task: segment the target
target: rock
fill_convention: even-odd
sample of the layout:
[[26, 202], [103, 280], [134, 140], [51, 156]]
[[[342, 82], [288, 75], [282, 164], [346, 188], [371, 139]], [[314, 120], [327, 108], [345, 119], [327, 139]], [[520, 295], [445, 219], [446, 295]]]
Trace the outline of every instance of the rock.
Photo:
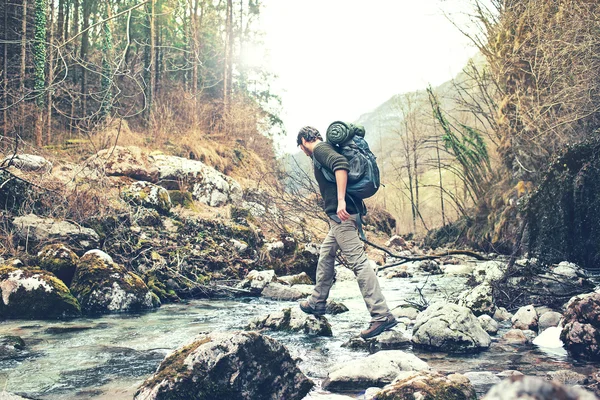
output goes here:
[[473, 387], [469, 381], [465, 376], [458, 374], [453, 374], [445, 376], [437, 372], [429, 371], [409, 371], [405, 372], [401, 372], [392, 384], [386, 386], [376, 394], [376, 400], [432, 399], [473, 400], [477, 399], [476, 393]]
[[293, 287], [288, 286], [278, 283], [274, 282], [270, 282], [261, 292], [261, 296], [267, 298], [275, 300], [284, 301], [296, 301], [306, 297], [305, 293]]
[[498, 307], [494, 313], [493, 315], [493, 319], [499, 322], [503, 322], [509, 320], [514, 316], [503, 307]]
[[489, 371], [475, 371], [471, 372], [467, 372], [463, 374], [477, 390], [479, 392], [486, 392], [492, 386], [501, 382], [501, 378], [497, 376], [493, 373]]
[[559, 370], [555, 371], [551, 371], [547, 373], [548, 378], [553, 381], [558, 382], [561, 384], [570, 386], [579, 385], [583, 385], [587, 383], [587, 377], [584, 375], [571, 370]]
[[365, 340], [359, 336], [352, 338], [341, 346], [353, 349], [363, 349], [369, 351], [371, 354], [381, 350], [394, 350], [406, 348], [411, 345], [411, 340], [398, 331], [392, 330], [388, 330], [373, 338]]
[[0, 336], [0, 361], [4, 360], [21, 358], [29, 353], [25, 352], [26, 345], [22, 338], [18, 336]]
[[363, 217], [363, 222], [367, 228], [371, 228], [371, 226], [374, 230], [387, 234], [385, 235], [390, 235], [394, 232], [396, 225], [396, 219], [388, 212], [378, 207], [374, 207], [373, 209], [370, 209], [367, 215]]
[[502, 262], [498, 261], [487, 261], [482, 263], [478, 263], [473, 272], [473, 275], [477, 283], [490, 282], [494, 282], [502, 279], [506, 270], [506, 264]]
[[298, 284], [303, 284], [314, 285], [314, 283], [310, 277], [304, 272], [302, 272], [302, 273], [294, 275], [279, 277], [278, 280], [288, 284], [288, 285], [292, 286]]
[[404, 318], [408, 318], [411, 320], [415, 320], [420, 313], [420, 311], [414, 307], [413, 307], [409, 305], [402, 305], [392, 309], [391, 312], [396, 318], [397, 319]]
[[522, 330], [518, 329], [511, 329], [502, 336], [502, 340], [504, 343], [511, 344], [526, 344], [531, 343], [530, 339], [524, 334]]
[[63, 244], [53, 244], [45, 246], [38, 252], [37, 257], [40, 268], [53, 273], [58, 278], [63, 281], [69, 287], [75, 273], [76, 267], [79, 257], [71, 250]]
[[540, 400], [554, 400], [558, 399], [565, 400], [587, 400], [598, 399], [594, 395], [581, 389], [570, 388], [553, 381], [548, 381], [538, 377], [528, 376], [512, 376], [491, 388], [482, 400], [529, 400], [533, 399]]
[[428, 364], [414, 355], [400, 350], [390, 350], [386, 351], [381, 351], [361, 359], [349, 361], [334, 367], [322, 384], [322, 388], [334, 392], [356, 390], [363, 390], [368, 387], [382, 387], [390, 383], [399, 375], [401, 371], [415, 371], [430, 370]]
[[336, 268], [335, 266], [335, 279], [337, 282], [350, 281], [354, 281], [357, 279], [353, 271], [345, 267], [341, 266], [337, 266]]
[[186, 159], [181, 157], [162, 155], [150, 155], [149, 160], [158, 168], [159, 180], [159, 184], [169, 190], [180, 189], [181, 184], [188, 186], [188, 190], [192, 193], [194, 199], [199, 201], [212, 207], [219, 207], [229, 203], [236, 204], [242, 201], [242, 188], [236, 181], [199, 161]]
[[250, 330], [267, 329], [278, 331], [287, 331], [302, 332], [306, 334], [317, 336], [332, 336], [332, 330], [330, 325], [326, 318], [322, 317], [317, 318], [315, 316], [303, 313], [298, 307], [286, 308], [280, 311], [256, 318], [249, 323], [246, 329]]
[[76, 250], [87, 250], [98, 246], [100, 238], [94, 230], [87, 228], [65, 221], [55, 220], [51, 218], [42, 218], [32, 214], [14, 218], [12, 222], [15, 232], [20, 239], [26, 241], [40, 243], [46, 243], [54, 241], [68, 244]]
[[443, 273], [438, 263], [433, 260], [423, 260], [418, 264], [418, 268], [420, 271], [434, 275]]
[[524, 374], [519, 371], [515, 370], [505, 370], [497, 374], [497, 376], [502, 377], [519, 376], [523, 376]]
[[135, 394], [134, 400], [188, 399], [205, 400], [223, 399], [262, 400], [282, 399], [297, 400], [304, 398], [314, 385], [298, 368], [286, 348], [273, 339], [255, 332], [215, 332], [177, 350], [163, 361], [154, 375], [145, 381]]
[[385, 275], [386, 279], [401, 278], [409, 278], [413, 276], [413, 274], [408, 271], [408, 266], [406, 265], [399, 265], [401, 266], [394, 267], [385, 271]]
[[364, 399], [365, 400], [377, 400], [377, 396], [381, 390], [381, 388], [373, 387], [372, 387], [365, 390]]
[[235, 239], [230, 239], [230, 241], [233, 245], [233, 246], [239, 254], [244, 254], [249, 247], [245, 242], [242, 242]]
[[512, 327], [516, 329], [529, 330], [538, 330], [538, 318], [537, 314], [533, 305], [528, 305], [530, 306], [521, 307], [517, 312], [511, 319]]
[[492, 286], [487, 282], [485, 282], [469, 290], [463, 291], [459, 296], [458, 304], [468, 308], [477, 316], [485, 314], [490, 315], [494, 314], [496, 307], [493, 298], [493, 291]]
[[479, 351], [488, 348], [491, 342], [490, 336], [483, 329], [477, 319], [469, 309], [455, 304], [448, 304], [439, 302], [431, 305], [417, 317], [413, 330], [413, 343], [418, 346], [431, 350], [440, 350], [445, 352], [456, 353]]
[[385, 265], [387, 257], [386, 258], [386, 253], [378, 249], [370, 249], [367, 251], [367, 255], [368, 259], [374, 262], [379, 266], [381, 266]]
[[126, 312], [146, 310], [161, 304], [158, 298], [151, 292], [142, 279], [133, 273], [127, 271], [124, 267], [112, 262], [111, 257], [97, 249], [83, 255], [79, 261], [71, 287], [72, 294], [80, 301], [82, 312], [89, 315], [94, 314], [113, 312]]
[[398, 235], [393, 235], [385, 244], [386, 247], [398, 247], [403, 249], [407, 247], [407, 245], [406, 241], [402, 237]]
[[12, 166], [18, 169], [25, 171], [32, 172], [47, 173], [51, 171], [53, 167], [52, 163], [43, 157], [37, 155], [25, 154], [18, 154], [14, 156], [5, 157], [0, 164], [3, 167]]
[[121, 192], [121, 197], [128, 202], [135, 205], [153, 209], [164, 215], [168, 215], [172, 205], [168, 191], [162, 187], [149, 182], [139, 181], [132, 184]]
[[461, 264], [455, 265], [445, 264], [447, 265], [442, 265], [441, 267], [444, 272], [444, 274], [454, 276], [464, 276], [472, 274], [474, 269], [472, 266]]
[[497, 334], [499, 327], [498, 322], [497, 322], [491, 317], [489, 315], [483, 314], [478, 317], [478, 319], [482, 327], [488, 334], [493, 335]]
[[539, 330], [542, 331], [550, 327], [554, 327], [558, 326], [562, 318], [562, 314], [554, 311], [550, 311], [543, 314], [539, 317], [538, 326]]
[[2, 295], [2, 302], [0, 302], [0, 318], [35, 319], [48, 319], [66, 317], [75, 317], [81, 314], [80, 305], [63, 282], [47, 271], [34, 268], [16, 268], [6, 265], [0, 267], [0, 288]]
[[335, 315], [341, 314], [349, 311], [349, 309], [342, 303], [331, 300], [328, 300], [326, 304], [326, 314]]
[[86, 325], [71, 325], [67, 326], [55, 326], [44, 329], [44, 333], [56, 335], [66, 334], [75, 332], [79, 332], [94, 329], [94, 326]]
[[136, 223], [140, 226], [147, 226], [157, 228], [163, 227], [163, 222], [161, 216], [157, 211], [158, 210], [140, 207], [135, 211], [132, 222]]
[[600, 360], [600, 293], [594, 293], [591, 295], [574, 299], [570, 302], [564, 315], [564, 327], [562, 330], [560, 338], [564, 343], [566, 348], [573, 357], [595, 360]]
[[263, 271], [251, 270], [248, 274], [244, 280], [237, 285], [240, 288], [248, 289], [255, 293], [260, 294], [265, 287], [271, 282], [275, 282], [277, 278], [274, 270], [267, 270]]
[[89, 160], [89, 163], [96, 166], [103, 166], [104, 171], [107, 176], [126, 176], [138, 180], [157, 183], [159, 174], [158, 169], [149, 161], [147, 152], [143, 151], [138, 147], [132, 146], [125, 147], [119, 146], [115, 146], [110, 148], [101, 150]]
[[269, 257], [274, 258], [280, 258], [284, 256], [285, 252], [285, 247], [283, 242], [281, 241], [276, 241], [274, 242], [266, 243], [264, 246], [265, 251], [268, 255]]

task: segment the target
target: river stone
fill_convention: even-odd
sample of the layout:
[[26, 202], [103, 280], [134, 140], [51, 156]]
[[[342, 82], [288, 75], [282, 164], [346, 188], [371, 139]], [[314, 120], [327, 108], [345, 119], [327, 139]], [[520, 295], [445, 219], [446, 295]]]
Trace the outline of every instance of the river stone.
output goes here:
[[584, 277], [587, 275], [584, 270], [577, 265], [570, 262], [564, 261], [559, 263], [559, 264], [551, 270], [555, 274], [564, 276], [566, 278], [575, 279], [579, 277]]
[[335, 268], [335, 279], [337, 282], [350, 281], [354, 281], [357, 279], [353, 271], [343, 266], [338, 266], [336, 267]]
[[4, 360], [20, 358], [26, 355], [28, 353], [25, 351], [26, 345], [22, 338], [18, 336], [0, 336], [0, 361]]
[[407, 247], [407, 243], [406, 243], [405, 239], [398, 235], [393, 235], [385, 244], [386, 247], [398, 247], [403, 249]]
[[229, 203], [238, 204], [242, 199], [242, 189], [238, 182], [197, 160], [191, 160], [175, 156], [161, 155], [150, 155], [149, 160], [158, 168], [159, 178], [159, 184], [169, 190], [180, 189], [181, 184], [187, 185], [194, 199], [212, 207], [219, 207]]
[[158, 400], [181, 399], [209, 400], [224, 399], [255, 400], [269, 400], [280, 399], [299, 400], [305, 397], [314, 385], [298, 368], [286, 348], [275, 340], [255, 332], [213, 332], [191, 344], [178, 349], [161, 363], [156, 373], [145, 381], [135, 394], [134, 400]]
[[537, 313], [533, 305], [529, 305], [520, 308], [513, 316], [511, 319], [512, 327], [516, 329], [529, 330], [538, 330], [538, 318]]
[[409, 305], [402, 305], [392, 309], [391, 312], [394, 316], [397, 319], [404, 318], [408, 318], [411, 320], [415, 320], [420, 313], [420, 311], [414, 307], [413, 307]]
[[527, 344], [532, 342], [525, 334], [523, 330], [517, 329], [511, 329], [505, 333], [502, 337], [502, 342], [509, 344]]
[[519, 371], [515, 370], [505, 370], [497, 374], [498, 377], [502, 377], [502, 378], [506, 377], [517, 376], [523, 376], [524, 374]]
[[483, 329], [477, 319], [468, 308], [453, 304], [440, 302], [431, 305], [417, 317], [413, 330], [413, 336], [412, 340], [415, 345], [434, 351], [438, 350], [453, 353], [471, 352], [486, 349], [490, 346], [491, 338]]
[[558, 382], [564, 385], [572, 386], [577, 385], [584, 385], [587, 381], [587, 377], [584, 375], [571, 370], [558, 370], [556, 371], [550, 371], [546, 374], [550, 380]]
[[314, 285], [314, 283], [310, 277], [305, 273], [307, 272], [302, 272], [299, 274], [280, 277], [277, 279], [291, 286], [299, 284], [305, 284]]
[[161, 304], [158, 298], [152, 294], [142, 279], [134, 273], [127, 271], [124, 267], [113, 262], [109, 256], [99, 250], [95, 250], [84, 254], [79, 261], [74, 279], [71, 286], [71, 291], [79, 301], [83, 312], [88, 315], [112, 312], [130, 312], [150, 309]]
[[442, 274], [443, 274], [443, 272], [437, 262], [433, 260], [422, 260], [418, 265], [418, 270], [422, 272], [428, 273], [433, 275]]
[[271, 282], [278, 280], [276, 276], [275, 271], [271, 270], [267, 270], [263, 271], [251, 270], [248, 274], [244, 280], [238, 284], [238, 288], [248, 289], [254, 293], [260, 294], [265, 287]]
[[498, 307], [494, 313], [493, 315], [493, 319], [499, 322], [503, 322], [511, 319], [513, 315], [509, 312], [503, 307]]
[[296, 301], [306, 297], [305, 293], [293, 287], [288, 286], [278, 283], [274, 282], [270, 282], [261, 292], [261, 296], [267, 298], [274, 300], [287, 301]]
[[401, 265], [389, 269], [384, 272], [385, 279], [402, 278], [410, 278], [414, 275], [408, 271], [408, 266], [406, 265]]
[[576, 298], [570, 301], [564, 316], [564, 327], [561, 333], [560, 339], [564, 342], [566, 348], [573, 357], [595, 360], [600, 360], [600, 293], [595, 293], [581, 298]]
[[446, 264], [442, 266], [442, 267], [444, 274], [454, 276], [464, 276], [472, 274], [474, 267], [468, 265], [460, 264], [456, 265]]
[[325, 317], [315, 317], [314, 315], [306, 314], [297, 307], [287, 308], [277, 312], [253, 319], [246, 327], [247, 330], [268, 329], [278, 331], [289, 331], [302, 332], [309, 335], [320, 336], [332, 336], [332, 330], [331, 326]]
[[494, 261], [487, 261], [482, 263], [478, 263], [474, 269], [473, 274], [474, 278], [477, 283], [489, 282], [491, 283], [502, 279], [505, 273], [506, 269], [506, 265], [504, 262]]
[[0, 288], [2, 296], [2, 302], [0, 302], [0, 318], [35, 319], [47, 319], [79, 316], [81, 312], [80, 305], [63, 282], [47, 271], [34, 268], [15, 268], [8, 265], [0, 266]]
[[335, 315], [341, 314], [349, 311], [349, 309], [342, 303], [331, 300], [326, 301], [326, 314]]
[[66, 221], [57, 220], [50, 218], [42, 218], [32, 214], [14, 218], [12, 222], [16, 234], [21, 240], [30, 242], [45, 243], [55, 241], [68, 244], [77, 251], [80, 250], [86, 250], [97, 247], [100, 239], [99, 235], [92, 229], [83, 227]]
[[41, 156], [29, 154], [18, 154], [13, 156], [5, 157], [0, 164], [3, 167], [10, 165], [14, 167], [23, 171], [32, 172], [48, 173], [52, 170], [53, 166], [51, 162]]
[[538, 325], [540, 332], [550, 327], [554, 327], [558, 326], [562, 318], [562, 314], [554, 311], [549, 311], [542, 314], [539, 318]]
[[493, 315], [496, 307], [493, 298], [493, 291], [492, 286], [487, 282], [485, 282], [473, 288], [462, 292], [459, 296], [458, 304], [468, 308], [477, 316], [485, 314], [489, 315]]
[[353, 349], [361, 349], [368, 350], [371, 354], [381, 350], [393, 350], [402, 349], [410, 346], [411, 342], [405, 335], [398, 331], [392, 330], [388, 330], [373, 338], [365, 340], [359, 336], [353, 337], [341, 346]]
[[162, 187], [149, 182], [141, 181], [133, 183], [122, 191], [121, 194], [122, 199], [132, 204], [143, 207], [153, 209], [164, 215], [168, 214], [172, 206], [171, 200], [168, 191]]
[[479, 392], [486, 392], [491, 387], [496, 384], [501, 382], [501, 379], [492, 372], [488, 371], [471, 371], [463, 374], [470, 382]]
[[334, 366], [322, 384], [323, 389], [334, 392], [357, 390], [363, 390], [369, 387], [382, 387], [390, 383], [399, 375], [401, 371], [426, 370], [430, 369], [428, 364], [414, 355], [400, 350], [388, 350], [378, 352], [361, 359], [350, 361]]
[[107, 149], [100, 150], [97, 154], [88, 160], [90, 165], [102, 166], [107, 176], [126, 176], [138, 180], [156, 183], [158, 180], [158, 169], [149, 162], [147, 152], [142, 150], [138, 147], [132, 146], [125, 147], [121, 146], [114, 146]]
[[489, 315], [483, 314], [478, 317], [478, 319], [482, 327], [488, 334], [493, 335], [497, 334], [497, 333], [499, 329], [499, 324], [491, 317]]
[[385, 265], [386, 261], [386, 253], [381, 250], [377, 249], [368, 249], [366, 253], [367, 253], [367, 255], [368, 259], [373, 261], [377, 264], [375, 265], [381, 266]]
[[458, 374], [453, 374], [445, 376], [437, 372], [429, 371], [406, 371], [400, 373], [393, 383], [386, 386], [378, 392], [375, 398], [379, 400], [429, 399], [476, 400], [477, 398], [475, 390], [469, 381], [465, 376]]
[[79, 257], [69, 248], [62, 244], [53, 244], [45, 246], [38, 252], [37, 257], [40, 268], [53, 273], [58, 278], [63, 281], [69, 287], [75, 274], [76, 267]]
[[595, 395], [582, 389], [568, 387], [554, 381], [549, 381], [538, 377], [528, 376], [512, 376], [491, 388], [482, 400], [555, 400], [559, 399], [564, 400], [597, 400]]

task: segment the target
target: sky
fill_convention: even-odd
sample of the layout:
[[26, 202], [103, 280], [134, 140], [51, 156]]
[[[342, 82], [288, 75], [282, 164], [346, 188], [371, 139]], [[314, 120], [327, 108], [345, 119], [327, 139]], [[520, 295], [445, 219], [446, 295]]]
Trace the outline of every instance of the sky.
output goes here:
[[288, 135], [277, 140], [282, 153], [296, 151], [295, 137], [302, 126], [312, 125], [324, 133], [328, 125], [335, 120], [355, 121], [363, 114], [371, 111], [394, 95], [425, 88], [429, 84], [436, 86], [453, 78], [476, 52], [475, 48], [444, 14], [449, 12], [452, 20], [460, 24], [464, 23], [470, 0], [263, 0], [259, 28], [264, 34], [264, 47], [266, 54], [260, 56], [265, 66], [278, 76], [270, 89], [282, 98], [282, 118]]

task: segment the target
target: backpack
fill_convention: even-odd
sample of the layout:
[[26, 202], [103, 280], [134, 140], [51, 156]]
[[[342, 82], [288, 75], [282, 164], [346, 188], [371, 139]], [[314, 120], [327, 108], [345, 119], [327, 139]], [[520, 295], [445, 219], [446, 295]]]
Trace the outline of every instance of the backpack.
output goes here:
[[[376, 157], [371, 151], [364, 137], [366, 132], [363, 127], [339, 121], [335, 121], [328, 127], [326, 135], [326, 140], [341, 154], [346, 157], [350, 165], [350, 170], [348, 173], [348, 182], [346, 190], [347, 194], [359, 199], [365, 199], [374, 195], [378, 190], [380, 186], [380, 173], [376, 161]], [[314, 160], [315, 167], [319, 168], [327, 180], [333, 183], [335, 182], [335, 176], [333, 172], [324, 167], [316, 160]]]

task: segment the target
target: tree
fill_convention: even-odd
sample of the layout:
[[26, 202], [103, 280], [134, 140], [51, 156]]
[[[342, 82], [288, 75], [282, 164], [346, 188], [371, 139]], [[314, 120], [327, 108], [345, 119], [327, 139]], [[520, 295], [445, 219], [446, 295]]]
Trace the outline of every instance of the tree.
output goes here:
[[46, 59], [46, 36], [47, 16], [46, 9], [47, 5], [45, 0], [35, 0], [35, 30], [33, 50], [34, 66], [34, 91], [36, 98], [36, 104], [38, 108], [38, 117], [36, 125], [36, 145], [41, 148], [43, 140], [43, 126], [44, 92], [46, 81], [45, 71]]

